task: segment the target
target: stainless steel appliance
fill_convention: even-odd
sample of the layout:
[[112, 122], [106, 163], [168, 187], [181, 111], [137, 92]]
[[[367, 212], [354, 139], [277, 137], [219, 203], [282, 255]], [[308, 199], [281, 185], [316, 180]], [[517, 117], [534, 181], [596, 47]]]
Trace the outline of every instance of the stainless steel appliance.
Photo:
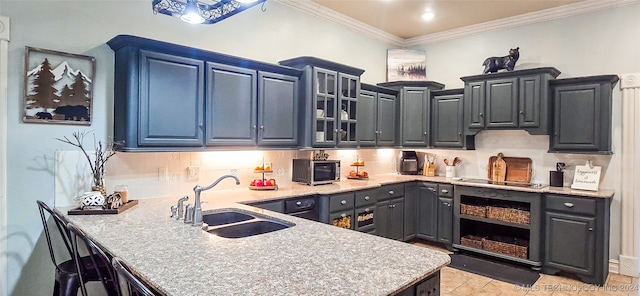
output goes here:
[[292, 181], [301, 183], [313, 186], [323, 184], [328, 184], [336, 182], [340, 180], [340, 160], [322, 160], [300, 159], [293, 159]]
[[402, 151], [399, 163], [399, 173], [405, 175], [413, 175], [418, 174], [419, 169], [418, 156], [415, 151]]

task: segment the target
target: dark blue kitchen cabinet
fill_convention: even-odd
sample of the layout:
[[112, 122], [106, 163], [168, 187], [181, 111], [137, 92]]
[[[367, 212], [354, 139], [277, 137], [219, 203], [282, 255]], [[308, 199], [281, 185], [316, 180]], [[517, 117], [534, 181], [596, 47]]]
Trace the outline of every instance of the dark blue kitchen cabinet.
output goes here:
[[552, 82], [551, 86], [553, 93], [553, 130], [550, 136], [550, 152], [611, 154], [612, 93], [612, 89], [618, 81], [618, 75], [602, 75], [596, 76], [562, 79]]
[[256, 143], [257, 131], [257, 74], [255, 70], [215, 63], [207, 63], [206, 109], [207, 113], [206, 136], [206, 146], [222, 145], [227, 146], [235, 146], [252, 145]]
[[148, 51], [140, 51], [140, 100], [139, 135], [138, 142], [140, 146], [199, 146], [202, 142], [202, 132], [200, 128], [203, 118], [203, 112], [202, 108], [203, 98], [202, 87], [204, 74], [202, 61]]
[[358, 100], [358, 112], [357, 114], [358, 128], [357, 132], [358, 136], [358, 142], [360, 147], [392, 147], [395, 143], [395, 132], [396, 122], [395, 118], [396, 110], [397, 91], [363, 83], [361, 86], [361, 91]]
[[263, 72], [259, 72], [258, 75], [259, 82], [258, 87], [259, 91], [258, 98], [258, 145], [263, 146], [285, 146], [294, 147], [298, 145], [298, 93], [299, 89], [297, 77], [286, 75]]
[[464, 127], [464, 106], [463, 89], [453, 89], [451, 90], [435, 91], [431, 92], [432, 98], [432, 115], [431, 113], [432, 123], [431, 142], [433, 147], [444, 148], [463, 148], [465, 144]]
[[396, 81], [376, 84], [379, 86], [390, 88], [398, 91], [399, 95], [396, 116], [398, 124], [396, 131], [396, 142], [403, 147], [426, 147], [430, 145], [430, 129], [431, 99], [430, 92], [433, 90], [441, 90], [445, 85], [431, 81]]
[[417, 238], [425, 239], [433, 241], [437, 241], [438, 211], [438, 184], [423, 182], [418, 187], [418, 211], [417, 234]]
[[302, 71], [295, 69], [139, 37], [120, 34], [107, 42], [115, 54], [114, 93], [114, 137], [119, 151], [199, 151], [224, 147], [298, 148], [297, 122], [299, 81]]
[[551, 122], [551, 112], [549, 82], [555, 79], [560, 73], [557, 69], [550, 67], [537, 68], [461, 77], [465, 84], [464, 92], [465, 102], [465, 134], [474, 135], [482, 129], [523, 129], [533, 135], [545, 135], [549, 133]]
[[[405, 184], [394, 184], [392, 185], [386, 185], [379, 188], [375, 214], [376, 235], [396, 240], [403, 241], [405, 238], [405, 227], [406, 223], [405, 218], [405, 210], [407, 209], [405, 206]], [[411, 210], [415, 210], [414, 206]]]
[[300, 84], [300, 104], [299, 108], [300, 126], [298, 130], [300, 146], [304, 148], [318, 148], [357, 147], [358, 143], [357, 131], [359, 126], [357, 119], [360, 89], [360, 76], [364, 70], [333, 62], [313, 57], [298, 57], [278, 62], [282, 65], [299, 69], [303, 72]]

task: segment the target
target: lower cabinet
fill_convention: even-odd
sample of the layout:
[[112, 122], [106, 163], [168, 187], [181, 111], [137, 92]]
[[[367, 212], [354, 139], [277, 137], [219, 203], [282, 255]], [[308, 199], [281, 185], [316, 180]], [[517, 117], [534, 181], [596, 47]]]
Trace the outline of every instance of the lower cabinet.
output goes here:
[[545, 211], [544, 215], [545, 231], [545, 258], [542, 272], [551, 274], [561, 271], [574, 273], [585, 282], [598, 285], [604, 284], [608, 276], [609, 242], [609, 213], [610, 199], [602, 198], [585, 198], [548, 194], [545, 198]]
[[375, 208], [376, 212], [375, 218], [376, 230], [376, 235], [397, 240], [404, 240], [404, 213], [405, 209], [404, 192], [404, 184], [395, 184], [393, 185], [387, 185], [379, 188], [378, 201]]
[[437, 236], [437, 241], [445, 244], [450, 249], [452, 244], [453, 230], [453, 186], [440, 184], [439, 186], [438, 209]]
[[417, 237], [423, 239], [434, 241], [437, 241], [438, 206], [438, 184], [434, 183], [421, 183], [418, 189], [418, 209], [419, 213], [417, 225]]
[[322, 195], [319, 199], [319, 222], [327, 223], [339, 227], [347, 229], [354, 229], [355, 219], [354, 213], [355, 197], [355, 192], [349, 192], [347, 193], [343, 193], [331, 195]]

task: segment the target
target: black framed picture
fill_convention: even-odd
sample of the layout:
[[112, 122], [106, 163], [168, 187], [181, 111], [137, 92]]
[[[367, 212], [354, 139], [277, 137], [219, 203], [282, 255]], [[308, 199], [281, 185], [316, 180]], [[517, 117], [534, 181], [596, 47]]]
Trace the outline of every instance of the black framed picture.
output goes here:
[[93, 82], [95, 75], [95, 57], [30, 47], [26, 47], [25, 61], [23, 122], [32, 123], [48, 123], [90, 125], [93, 106]]

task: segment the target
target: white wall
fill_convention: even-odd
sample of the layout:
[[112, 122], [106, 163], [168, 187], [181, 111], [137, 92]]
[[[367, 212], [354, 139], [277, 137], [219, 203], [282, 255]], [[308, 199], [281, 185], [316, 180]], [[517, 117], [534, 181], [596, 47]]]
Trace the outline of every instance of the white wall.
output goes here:
[[[53, 139], [69, 135], [75, 131], [94, 131], [99, 139], [105, 139], [112, 131], [113, 87], [113, 51], [104, 43], [118, 34], [129, 34], [176, 43], [272, 63], [288, 58], [309, 55], [343, 63], [368, 70], [363, 76], [372, 81], [380, 81], [384, 79], [387, 44], [359, 35], [354, 32], [269, 1], [265, 4], [266, 12], [261, 12], [258, 6], [215, 25], [189, 25], [176, 18], [152, 14], [151, 1], [12, 1], [0, 0], [0, 13], [11, 18], [12, 38], [9, 47], [8, 120], [7, 240], [8, 281], [8, 292], [0, 291], [4, 295], [49, 295], [53, 286], [53, 271], [44, 242], [35, 200], [41, 199], [50, 204], [54, 203], [54, 154], [56, 150], [74, 150], [70, 147]], [[94, 111], [91, 127], [61, 125], [25, 124], [21, 122], [22, 96], [25, 46], [35, 47], [92, 56], [96, 58], [97, 70], [95, 80]]]
[[[8, 254], [8, 291], [0, 294], [19, 295], [43, 295], [51, 293], [53, 272], [43, 240], [35, 200], [40, 199], [52, 204], [54, 200], [54, 157], [55, 150], [72, 150], [52, 138], [66, 136], [77, 130], [93, 130], [100, 140], [111, 134], [113, 101], [113, 53], [104, 42], [119, 34], [131, 34], [273, 63], [290, 57], [310, 55], [366, 69], [361, 80], [371, 83], [385, 80], [387, 44], [363, 37], [351, 31], [268, 1], [264, 14], [258, 6], [213, 26], [192, 26], [170, 17], [152, 14], [149, 1], [14, 1], [0, 0], [0, 13], [12, 19], [12, 39], [9, 47], [8, 120], [8, 176], [7, 185]], [[472, 36], [426, 46], [429, 79], [444, 83], [450, 88], [462, 87], [461, 76], [478, 74], [483, 69], [480, 65], [486, 56], [504, 55], [510, 47], [520, 46], [522, 55], [517, 68], [544, 66], [554, 66], [563, 72], [561, 77], [638, 72], [640, 46], [639, 41], [617, 45], [626, 34], [640, 37], [640, 4], [628, 6], [561, 20]], [[59, 125], [25, 124], [21, 122], [24, 52], [24, 46], [29, 46], [94, 56], [97, 61], [93, 122], [90, 127]], [[544, 174], [555, 162], [555, 158], [573, 160], [574, 156], [547, 154], [545, 139], [518, 132], [482, 132], [478, 135], [479, 151], [459, 153], [465, 160], [462, 174], [481, 174], [487, 156], [499, 149], [512, 149], [513, 154], [524, 145], [539, 164], [534, 177], [543, 178]], [[615, 156], [594, 157], [606, 170], [603, 187], [616, 189], [619, 165]], [[619, 243], [618, 222], [619, 202], [612, 207], [612, 258], [617, 258]], [[152, 163], [165, 154], [128, 154], [121, 158], [125, 166], [130, 161]], [[620, 142], [619, 96], [616, 92], [614, 116], [614, 151]], [[444, 155], [454, 155], [453, 151], [440, 151]], [[124, 181], [114, 176], [113, 182]]]

